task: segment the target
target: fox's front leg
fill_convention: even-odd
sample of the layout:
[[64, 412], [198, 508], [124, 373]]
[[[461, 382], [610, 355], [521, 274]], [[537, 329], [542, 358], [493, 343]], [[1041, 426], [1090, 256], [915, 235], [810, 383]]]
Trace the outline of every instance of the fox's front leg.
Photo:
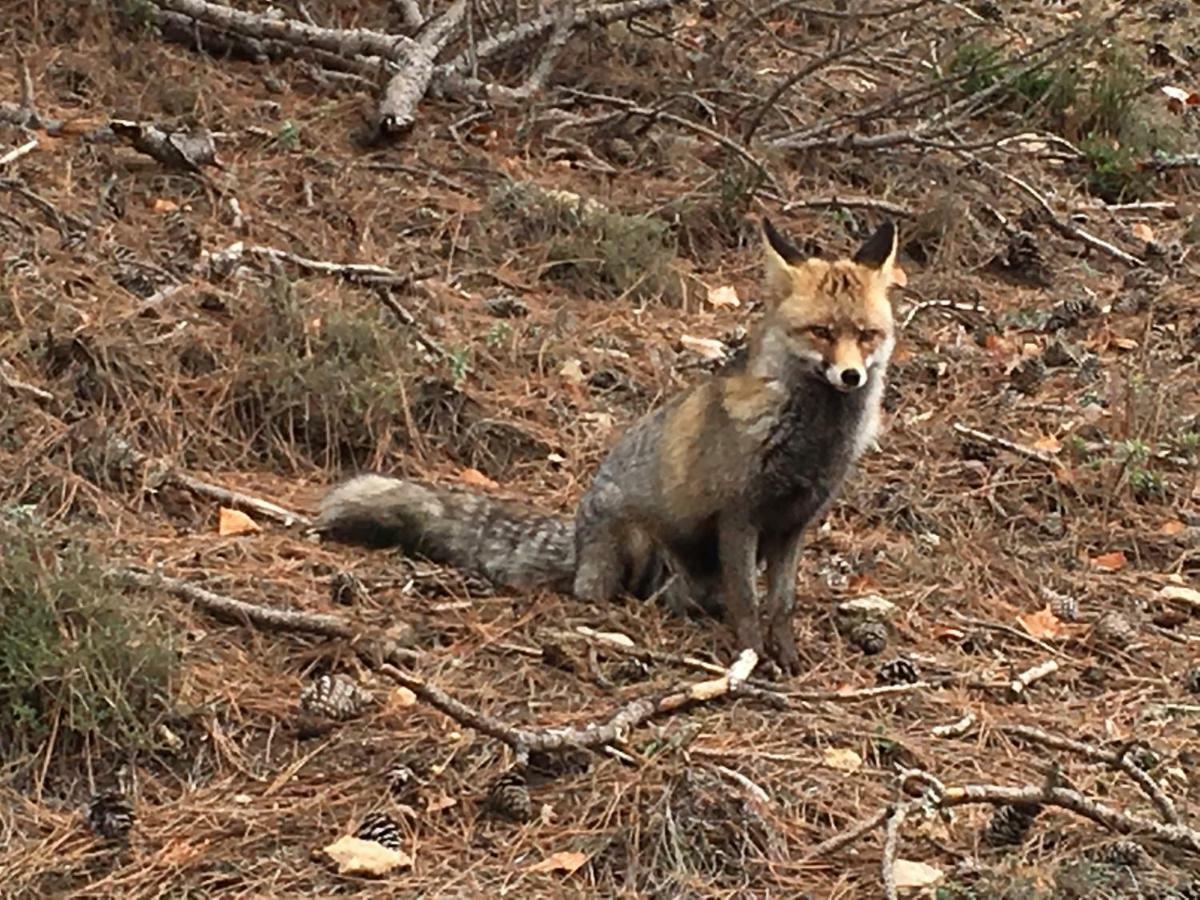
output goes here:
[[771, 540], [765, 548], [767, 579], [767, 590], [764, 608], [767, 647], [776, 663], [788, 674], [797, 674], [802, 666], [796, 645], [793, 622], [796, 591], [796, 577], [802, 545], [802, 530], [797, 530], [796, 534]]
[[756, 597], [758, 532], [742, 514], [723, 514], [719, 521], [719, 547], [718, 551], [727, 620], [734, 632], [739, 649], [750, 648], [762, 657], [764, 648], [761, 625], [759, 620]]

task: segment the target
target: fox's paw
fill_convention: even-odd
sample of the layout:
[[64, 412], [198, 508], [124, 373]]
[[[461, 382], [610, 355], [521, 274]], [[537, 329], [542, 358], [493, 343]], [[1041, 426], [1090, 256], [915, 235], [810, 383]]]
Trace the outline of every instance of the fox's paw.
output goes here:
[[791, 621], [779, 623], [773, 623], [769, 628], [767, 638], [767, 645], [770, 656], [784, 675], [797, 675], [801, 670], [801, 662]]
[[751, 649], [755, 651], [759, 658], [763, 659], [765, 655], [764, 650], [765, 646], [760, 626], [756, 621], [736, 623], [734, 629], [736, 641], [736, 651], [739, 652], [745, 649]]

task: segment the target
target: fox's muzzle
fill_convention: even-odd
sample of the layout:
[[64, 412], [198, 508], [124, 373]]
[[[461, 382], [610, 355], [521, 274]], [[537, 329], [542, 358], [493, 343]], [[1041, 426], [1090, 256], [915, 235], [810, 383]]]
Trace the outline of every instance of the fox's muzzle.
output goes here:
[[857, 366], [828, 366], [825, 371], [825, 376], [830, 385], [836, 389], [848, 393], [854, 391], [862, 387], [867, 383], [868, 375], [865, 369]]

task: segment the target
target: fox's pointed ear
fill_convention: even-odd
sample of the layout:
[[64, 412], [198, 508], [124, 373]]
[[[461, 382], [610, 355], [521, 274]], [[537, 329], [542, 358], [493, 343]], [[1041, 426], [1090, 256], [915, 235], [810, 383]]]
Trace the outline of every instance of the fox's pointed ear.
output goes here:
[[766, 283], [770, 292], [778, 294], [787, 292], [792, 282], [792, 268], [806, 261], [804, 255], [776, 229], [769, 219], [764, 216], [762, 222], [766, 271]]
[[889, 221], [880, 226], [862, 245], [855, 254], [853, 258], [854, 262], [865, 267], [882, 271], [887, 271], [894, 264], [898, 248], [897, 230], [894, 224]]

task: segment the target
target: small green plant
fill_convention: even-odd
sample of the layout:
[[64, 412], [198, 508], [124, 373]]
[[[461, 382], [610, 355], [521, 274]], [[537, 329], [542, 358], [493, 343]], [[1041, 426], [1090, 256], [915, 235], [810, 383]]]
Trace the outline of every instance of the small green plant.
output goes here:
[[512, 338], [512, 328], [506, 323], [496, 323], [489, 330], [485, 337], [485, 343], [488, 348], [494, 350], [506, 344]]
[[1164, 497], [1166, 493], [1166, 486], [1161, 476], [1157, 473], [1139, 466], [1129, 468], [1129, 483], [1131, 491], [1136, 499], [1143, 502]]
[[281, 124], [275, 139], [275, 143], [286, 150], [295, 150], [299, 143], [300, 133], [299, 127], [292, 120], [288, 120]]
[[55, 731], [55, 754], [70, 754], [87, 745], [105, 744], [125, 748], [136, 747], [148, 738], [157, 719], [167, 711], [175, 658], [166, 631], [152, 607], [138, 608], [136, 599], [103, 577], [101, 565], [87, 550], [43, 529], [32, 510], [18, 507], [0, 511], [0, 541], [5, 549], [0, 561], [0, 749], [0, 758], [14, 758], [34, 751]]
[[471, 370], [472, 352], [469, 346], [456, 346], [448, 351], [448, 361], [454, 386], [460, 388]]

